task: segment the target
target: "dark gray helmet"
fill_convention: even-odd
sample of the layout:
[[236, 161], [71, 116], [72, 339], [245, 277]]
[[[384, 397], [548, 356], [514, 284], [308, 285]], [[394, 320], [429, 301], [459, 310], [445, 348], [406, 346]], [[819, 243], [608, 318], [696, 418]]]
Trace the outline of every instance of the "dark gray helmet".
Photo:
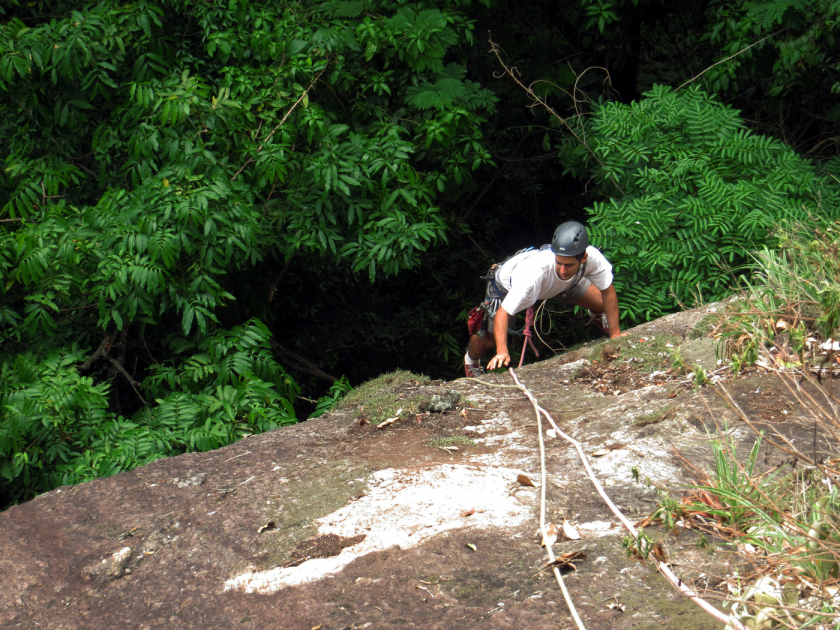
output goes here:
[[555, 255], [568, 256], [576, 256], [584, 254], [589, 243], [587, 231], [585, 226], [578, 222], [571, 221], [561, 224], [555, 231], [551, 244], [551, 249]]

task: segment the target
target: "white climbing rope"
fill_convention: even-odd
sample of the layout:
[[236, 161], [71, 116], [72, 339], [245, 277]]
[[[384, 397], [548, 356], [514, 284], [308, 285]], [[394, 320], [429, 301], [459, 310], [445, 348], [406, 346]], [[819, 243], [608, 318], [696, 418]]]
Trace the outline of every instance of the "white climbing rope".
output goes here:
[[[540, 530], [550, 562], [554, 563], [555, 557], [552, 548], [552, 542], [547, 537], [545, 520], [547, 476], [545, 461], [545, 450], [541, 416], [537, 404], [533, 400], [537, 421], [540, 449], [541, 477], [541, 489]], [[567, 589], [558, 566], [553, 566], [553, 571], [573, 619], [579, 630], [585, 630], [585, 627], [577, 612], [570, 594]], [[528, 394], [527, 390], [517, 381], [518, 386]], [[516, 381], [515, 375], [511, 367], [511, 371]]]
[[[540, 414], [544, 415], [558, 435], [574, 446], [594, 487], [606, 504], [638, 542], [640, 552], [644, 553], [646, 541], [640, 538], [636, 529], [612, 501], [604, 490], [594, 473], [579, 442], [560, 430], [549, 413], [539, 405], [536, 399], [520, 381], [513, 369], [508, 369], [517, 386], [531, 401], [537, 415], [541, 454], [542, 476], [542, 502], [540, 520], [541, 533], [545, 536], [545, 525], [544, 521], [545, 503], [546, 473], [544, 447]], [[706, 612], [722, 622], [728, 624], [735, 630], [747, 630], [740, 621], [725, 614], [701, 598], [675, 575], [666, 562], [657, 560], [657, 568], [668, 581]], [[576, 612], [558, 569], [554, 566], [554, 571], [578, 628], [584, 628]], [[554, 560], [550, 546], [546, 545], [550, 559]], [[499, 386], [474, 379], [470, 379], [495, 387]]]

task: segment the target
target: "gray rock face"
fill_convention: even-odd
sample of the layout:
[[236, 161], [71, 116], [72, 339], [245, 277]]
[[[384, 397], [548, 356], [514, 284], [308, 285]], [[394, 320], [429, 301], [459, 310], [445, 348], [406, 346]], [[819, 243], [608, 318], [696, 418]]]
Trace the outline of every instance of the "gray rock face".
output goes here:
[[[108, 629], [115, 628], [338, 630], [343, 628], [490, 629], [572, 629], [573, 625], [536, 534], [542, 488], [537, 424], [532, 406], [520, 392], [459, 380], [440, 388], [423, 388], [430, 411], [381, 429], [357, 423], [349, 410], [245, 439], [222, 450], [161, 460], [127, 473], [52, 492], [0, 514], [0, 628]], [[681, 344], [706, 311], [701, 308], [637, 327], [621, 352], [594, 344], [516, 371], [563, 430], [581, 442], [602, 485], [631, 521], [643, 519], [657, 507], [657, 491], [683, 492], [693, 478], [674, 450], [700, 468], [710, 469], [706, 429], [724, 421], [746, 454], [755, 437], [711, 390], [693, 388], [686, 377], [665, 370], [647, 371], [643, 362], [629, 360], [666, 334], [672, 346]], [[559, 539], [554, 554], [581, 550], [586, 556], [565, 579], [588, 630], [708, 630], [722, 626], [666, 585], [650, 564], [628, 560], [622, 545], [623, 528], [592, 488], [572, 447], [556, 434], [545, 434], [547, 521], [573, 525], [581, 540]], [[729, 389], [739, 406], [794, 438], [813, 441], [813, 423], [804, 423], [782, 400], [784, 394], [774, 375], [742, 375]], [[732, 556], [697, 547], [691, 531], [678, 537], [649, 527], [683, 580], [702, 589], [712, 576], [727, 574]], [[760, 460], [770, 467], [780, 462], [778, 453], [762, 450]], [[511, 385], [509, 375], [486, 375], [487, 382]], [[397, 395], [416, 396], [417, 387], [396, 386]], [[520, 484], [519, 475], [526, 475], [536, 487]]]

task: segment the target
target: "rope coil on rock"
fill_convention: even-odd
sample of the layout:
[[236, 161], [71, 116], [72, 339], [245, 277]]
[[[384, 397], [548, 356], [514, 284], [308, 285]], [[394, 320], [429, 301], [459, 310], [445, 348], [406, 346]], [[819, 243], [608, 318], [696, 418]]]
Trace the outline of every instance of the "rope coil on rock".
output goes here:
[[[542, 430], [541, 415], [544, 415], [558, 435], [574, 446], [589, 478], [601, 498], [629, 532], [638, 542], [641, 551], [645, 551], [646, 541], [640, 538], [636, 529], [608, 496], [595, 475], [579, 442], [559, 429], [550, 414], [542, 407], [531, 393], [520, 381], [513, 369], [508, 368], [516, 386], [499, 385], [472, 378], [464, 379], [475, 381], [486, 386], [504, 388], [518, 388], [526, 395], [533, 405], [537, 416], [541, 457], [542, 474], [540, 528], [542, 536], [545, 537], [545, 500], [546, 474], [544, 444]], [[725, 614], [700, 597], [676, 576], [666, 562], [657, 560], [656, 566], [659, 571], [670, 583], [707, 613], [735, 630], [748, 630], [738, 619]], [[573, 617], [579, 629], [583, 630], [583, 625], [579, 618], [557, 567], [554, 567], [554, 571]], [[554, 561], [553, 553], [547, 544], [549, 558]]]

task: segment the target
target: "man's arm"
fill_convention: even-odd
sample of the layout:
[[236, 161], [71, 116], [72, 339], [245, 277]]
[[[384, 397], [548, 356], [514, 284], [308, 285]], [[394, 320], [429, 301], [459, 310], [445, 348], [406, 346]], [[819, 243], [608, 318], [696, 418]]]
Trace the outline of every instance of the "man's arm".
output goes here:
[[613, 283], [601, 292], [604, 312], [607, 318], [609, 329], [609, 334], [610, 338], [615, 338], [621, 336], [619, 324], [619, 310], [617, 296]]
[[507, 347], [507, 337], [509, 320], [510, 316], [504, 309], [500, 307], [495, 314], [493, 322], [494, 330], [494, 336], [496, 344], [496, 354], [489, 362], [487, 368], [489, 370], [504, 366], [508, 366], [510, 362], [510, 358]]

